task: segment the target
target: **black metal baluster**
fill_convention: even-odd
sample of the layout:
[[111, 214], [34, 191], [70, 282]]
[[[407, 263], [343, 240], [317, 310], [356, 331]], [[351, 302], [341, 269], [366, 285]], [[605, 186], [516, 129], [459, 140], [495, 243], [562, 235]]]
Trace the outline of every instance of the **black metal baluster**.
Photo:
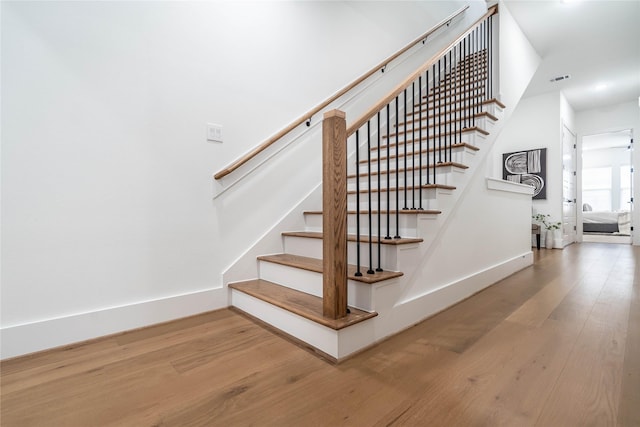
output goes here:
[[[464, 127], [463, 119], [464, 120], [462, 107], [461, 102], [464, 92], [464, 87], [460, 87], [460, 89], [456, 105], [457, 107], [457, 113], [459, 122], [458, 123], [458, 141], [462, 143], [462, 130]], [[462, 60], [462, 41], [457, 44], [458, 52], [459, 64]], [[459, 84], [462, 85], [463, 83], [464, 74], [460, 73], [460, 69], [458, 67], [459, 80], [460, 78]]]
[[457, 65], [453, 68], [455, 76], [455, 84], [454, 88], [455, 92], [454, 97], [454, 142], [456, 144], [461, 142], [458, 137], [458, 129], [460, 125], [459, 121], [460, 117], [459, 118], [458, 97], [462, 89], [459, 82], [458, 77], [459, 72], [458, 65], [460, 63], [459, 54], [459, 44], [454, 45], [454, 59]]
[[399, 100], [397, 95], [395, 99], [396, 112], [395, 110], [396, 145], [395, 143], [396, 151], [395, 173], [396, 185], [395, 192], [396, 194], [395, 213], [396, 219], [396, 234], [393, 238], [400, 238], [399, 231], [399, 211], [400, 213], [399, 200], [400, 191], [399, 184], [399, 154], [400, 150], [399, 145]]
[[[453, 140], [452, 125], [453, 123], [451, 115], [452, 115], [451, 102], [451, 95], [452, 91], [450, 82], [447, 86], [448, 92], [447, 100], [448, 108], [447, 120], [449, 124], [448, 129], [448, 134], [447, 138], [449, 142], [448, 146], [449, 154], [449, 161], [452, 162], [452, 148]], [[452, 67], [452, 50], [449, 50], [449, 68], [448, 72], [449, 76], [449, 80], [451, 83]]]
[[488, 22], [489, 18], [483, 22], [484, 38], [484, 52], [485, 64], [483, 68], [485, 76], [483, 80], [485, 82], [484, 95], [484, 101], [488, 100], [488, 96], [490, 87], [488, 70], [489, 66], [488, 62], [489, 60], [489, 29]]
[[403, 99], [404, 105], [403, 109], [404, 119], [404, 141], [403, 145], [404, 149], [404, 167], [403, 178], [404, 186], [403, 184], [404, 200], [403, 210], [407, 210], [407, 187], [408, 183], [407, 176], [407, 140], [408, 136], [407, 109], [407, 89], [405, 88], [403, 93], [404, 95]]
[[390, 232], [390, 195], [391, 191], [390, 184], [390, 147], [391, 143], [390, 130], [390, 124], [391, 120], [390, 115], [390, 104], [386, 104], [386, 126], [387, 144], [386, 167], [386, 218], [387, 226], [385, 239], [389, 240], [391, 239]]
[[377, 210], [377, 223], [378, 227], [377, 238], [378, 266], [375, 270], [379, 272], [383, 271], [381, 267], [381, 241], [382, 237], [381, 232], [381, 185], [382, 173], [380, 168], [381, 164], [381, 154], [380, 147], [381, 137], [380, 133], [381, 131], [380, 120], [381, 114], [378, 110], [377, 117], [377, 147], [378, 151], [377, 162], [377, 172], [378, 180], [377, 187], [378, 191]]
[[489, 55], [489, 95], [490, 99], [493, 99], [493, 60], [493, 19], [494, 15], [491, 15], [489, 23], [489, 40], [490, 44]]
[[371, 140], [370, 119], [367, 123], [367, 137], [368, 159], [368, 186], [367, 190], [368, 196], [368, 234], [369, 242], [368, 240], [369, 252], [369, 269], [366, 274], [374, 274], [373, 265], [373, 258], [372, 235], [372, 203], [371, 170]]
[[445, 163], [447, 160], [447, 139], [448, 137], [447, 132], [447, 128], [450, 121], [449, 120], [447, 115], [448, 105], [448, 78], [447, 80], [448, 64], [447, 55], [445, 52], [443, 60], [444, 67], [445, 77], [444, 81], [441, 80], [441, 85], [444, 84], [444, 87], [441, 86], [440, 92], [444, 91], [444, 112], [443, 110], [444, 118], [444, 157]]
[[[427, 134], [426, 136], [427, 150], [427, 154], [426, 158], [427, 162], [426, 167], [426, 174], [427, 180], [426, 184], [429, 185], [431, 181], [430, 170], [429, 168], [430, 164], [430, 158], [431, 154], [430, 149], [431, 146], [430, 141], [430, 114], [431, 108], [430, 110], [429, 102], [427, 102], [427, 111], [426, 124], [427, 122], [426, 130]], [[429, 98], [429, 82], [430, 84], [429, 76], [429, 72], [427, 69], [426, 78], [426, 86], [425, 90], [427, 95], [427, 101]], [[434, 64], [432, 75], [435, 76], [435, 66]], [[435, 152], [434, 154], [434, 164], [435, 162]]]
[[[419, 102], [419, 116], [420, 120], [419, 131], [419, 166], [418, 170], [419, 184], [419, 210], [423, 210], [422, 203], [422, 75], [420, 75], [419, 78], [418, 92]], [[428, 128], [428, 119], [426, 122]], [[427, 112], [428, 110], [428, 104], [427, 106]], [[428, 69], [426, 72], [428, 73]]]
[[489, 59], [490, 57], [489, 64], [489, 88], [490, 86], [489, 94], [492, 100], [493, 98], [493, 19], [494, 15], [491, 15], [491, 24], [489, 27], [489, 38], [491, 41], [491, 50], [489, 50]]
[[[472, 33], [474, 37], [474, 41], [473, 46], [474, 50], [473, 73], [473, 77], [476, 73], [478, 68], [477, 66], [478, 52], [478, 47], [477, 26]], [[472, 84], [473, 92], [473, 108], [472, 106], [473, 114], [473, 127], [477, 126], [476, 125], [477, 101], [477, 85]], [[473, 84], [473, 79], [472, 82]]]
[[[412, 134], [412, 147], [411, 145], [412, 160], [412, 210], [416, 210], [415, 203], [415, 194], [416, 190], [415, 181], [415, 172], [416, 174], [415, 165], [415, 132], [416, 128], [415, 105], [415, 80], [412, 84], [412, 96], [411, 101], [412, 109], [411, 116], [413, 117]], [[421, 119], [419, 116], [417, 123], [419, 128], [421, 128]]]
[[437, 84], [438, 104], [437, 116], [438, 126], [438, 163], [443, 163], [442, 156], [442, 113], [441, 109], [442, 107], [441, 101], [442, 77], [441, 75], [442, 71], [442, 67], [441, 60], [438, 60], [438, 86]]
[[361, 270], [360, 255], [360, 173], [359, 169], [360, 164], [359, 159], [359, 130], [356, 130], [355, 137], [356, 135], [356, 259], [356, 264], [357, 270], [354, 276], [362, 276]]
[[464, 38], [465, 61], [464, 78], [465, 86], [463, 104], [463, 109], [465, 116], [465, 127], [469, 128], [470, 126], [469, 105], [470, 101], [470, 91], [468, 78], [469, 74], [468, 75], [469, 54], [470, 38], [470, 34]]

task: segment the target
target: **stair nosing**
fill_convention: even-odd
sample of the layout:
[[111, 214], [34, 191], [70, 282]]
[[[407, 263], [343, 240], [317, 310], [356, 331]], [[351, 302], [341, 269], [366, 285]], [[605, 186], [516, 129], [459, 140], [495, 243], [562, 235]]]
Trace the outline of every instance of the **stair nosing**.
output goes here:
[[[377, 312], [369, 312], [350, 307], [351, 312], [341, 319], [332, 319], [324, 317], [321, 313], [322, 305], [322, 298], [299, 291], [271, 282], [261, 279], [254, 279], [245, 281], [232, 283], [228, 284], [229, 288], [236, 290], [268, 303], [326, 327], [337, 331], [377, 316]], [[287, 295], [292, 299], [283, 301], [279, 298], [271, 297], [252, 288], [252, 286], [263, 285], [277, 290], [281, 294]], [[294, 302], [296, 300], [306, 299], [307, 305]], [[314, 310], [309, 306], [314, 306]]]
[[[428, 209], [418, 210], [410, 210], [412, 209], [404, 210], [391, 210], [390, 211], [384, 210], [373, 210], [369, 211], [373, 214], [386, 214], [387, 212], [390, 214], [395, 214], [397, 213], [405, 215], [438, 215], [443, 212], [439, 210]], [[324, 211], [315, 211], [311, 210], [309, 211], [304, 211], [303, 214], [316, 215], [322, 215]], [[368, 210], [363, 209], [360, 211], [360, 215], [364, 215], [369, 213]], [[355, 215], [356, 211], [352, 210], [348, 210], [347, 214], [351, 215]]]
[[[379, 241], [382, 245], [397, 246], [406, 244], [421, 243], [425, 240], [421, 238], [417, 238], [381, 239], [376, 236], [372, 236], [372, 243], [376, 243]], [[285, 236], [318, 239], [323, 239], [323, 232], [297, 231], [290, 232], [283, 232], [282, 235]], [[353, 234], [348, 234], [347, 240], [355, 243], [357, 236]], [[369, 237], [360, 235], [360, 243], [369, 243]]]

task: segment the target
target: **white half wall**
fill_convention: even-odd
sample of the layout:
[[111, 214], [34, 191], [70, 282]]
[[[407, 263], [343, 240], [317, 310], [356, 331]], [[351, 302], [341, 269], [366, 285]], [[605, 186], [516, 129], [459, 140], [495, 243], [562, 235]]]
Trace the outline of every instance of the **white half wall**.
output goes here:
[[561, 96], [558, 91], [546, 94], [522, 99], [494, 145], [494, 165], [493, 176], [502, 178], [502, 155], [506, 153], [541, 148], [547, 148], [547, 179], [545, 184], [547, 188], [547, 200], [533, 200], [533, 209], [535, 213], [550, 214], [552, 221], [560, 221], [562, 217], [562, 141]]

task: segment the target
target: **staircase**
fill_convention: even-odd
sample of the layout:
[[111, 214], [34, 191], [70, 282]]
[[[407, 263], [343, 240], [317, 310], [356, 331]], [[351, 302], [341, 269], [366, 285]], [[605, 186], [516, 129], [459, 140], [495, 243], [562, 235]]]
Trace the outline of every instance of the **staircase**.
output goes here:
[[[388, 333], [378, 331], [390, 329], [385, 322], [399, 313], [404, 275], [412, 273], [417, 259], [431, 247], [438, 229], [455, 208], [459, 194], [482, 157], [481, 153], [500, 119], [504, 105], [492, 97], [491, 59], [489, 37], [474, 36], [470, 33], [415, 79], [378, 111], [372, 128], [371, 118], [349, 137], [353, 147], [346, 177], [347, 219], [347, 315], [336, 319], [323, 313], [323, 240], [323, 215], [334, 215], [319, 209], [304, 212], [305, 229], [282, 233], [282, 252], [257, 257], [259, 277], [229, 284], [232, 306], [271, 327], [330, 360], [338, 361], [373, 344]], [[489, 34], [489, 26], [479, 28]]]

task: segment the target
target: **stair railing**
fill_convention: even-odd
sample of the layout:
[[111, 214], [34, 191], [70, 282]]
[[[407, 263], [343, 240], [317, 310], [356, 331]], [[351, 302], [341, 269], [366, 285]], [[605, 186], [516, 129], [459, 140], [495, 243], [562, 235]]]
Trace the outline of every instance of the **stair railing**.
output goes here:
[[[437, 169], [453, 165], [453, 147], [463, 143], [463, 134], [476, 129], [476, 120], [484, 103], [493, 97], [493, 18], [497, 13], [497, 6], [493, 6], [457, 39], [425, 63], [385, 97], [345, 129], [345, 113], [336, 110], [326, 113], [327, 127], [323, 127], [323, 152], [335, 156], [336, 151], [343, 151], [346, 158], [349, 145], [353, 147], [355, 162], [347, 167], [323, 165], [323, 213], [324, 297], [332, 299], [324, 302], [324, 316], [336, 318], [346, 315], [347, 309], [347, 235], [349, 213], [355, 217], [356, 276], [366, 275], [374, 275], [381, 270], [381, 240], [402, 239], [401, 215], [426, 212], [423, 206], [423, 190], [439, 187]], [[364, 268], [361, 258], [363, 234], [367, 244], [368, 264]], [[348, 194], [354, 194], [355, 202], [352, 208], [347, 202]], [[327, 251], [337, 251], [335, 256], [328, 256]], [[345, 265], [344, 269], [336, 272], [337, 265]], [[330, 157], [323, 159], [323, 164], [332, 161]], [[366, 158], [360, 154], [363, 149], [367, 150]], [[372, 193], [376, 193], [376, 204], [372, 198]], [[372, 160], [372, 151], [376, 151], [376, 157]], [[377, 263], [373, 262], [377, 253]]]
[[312, 117], [325, 109], [334, 102], [356, 88], [368, 79], [378, 73], [384, 72], [388, 65], [419, 44], [424, 44], [428, 38], [439, 30], [450, 25], [452, 21], [463, 14], [469, 7], [468, 5], [459, 9], [449, 16], [441, 21], [432, 28], [415, 39], [386, 59], [321, 103], [301, 116], [293, 122], [244, 155], [225, 167], [214, 175], [214, 179], [219, 180], [230, 174], [254, 158], [297, 128], [305, 124], [309, 128]]

